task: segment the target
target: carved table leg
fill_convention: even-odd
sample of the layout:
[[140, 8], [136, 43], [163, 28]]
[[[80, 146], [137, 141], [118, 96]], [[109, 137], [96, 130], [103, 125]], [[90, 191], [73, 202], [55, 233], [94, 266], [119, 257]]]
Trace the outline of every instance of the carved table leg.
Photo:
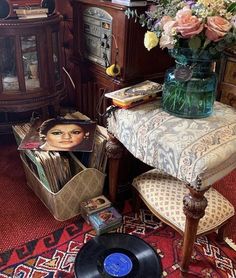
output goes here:
[[185, 230], [184, 235], [184, 239], [182, 253], [181, 270], [182, 274], [188, 271], [188, 269], [193, 249], [197, 231], [199, 220], [204, 216], [206, 207], [207, 207], [207, 200], [204, 196], [205, 191], [202, 191], [198, 192], [191, 189], [190, 190], [189, 194], [185, 196], [183, 200], [184, 208], [184, 212], [186, 216]]
[[108, 158], [109, 176], [109, 197], [111, 201], [111, 202], [115, 203], [116, 199], [118, 184], [118, 173], [120, 160], [123, 154], [124, 148], [123, 146], [113, 135], [109, 134], [109, 138], [107, 143], [106, 146], [106, 153]]

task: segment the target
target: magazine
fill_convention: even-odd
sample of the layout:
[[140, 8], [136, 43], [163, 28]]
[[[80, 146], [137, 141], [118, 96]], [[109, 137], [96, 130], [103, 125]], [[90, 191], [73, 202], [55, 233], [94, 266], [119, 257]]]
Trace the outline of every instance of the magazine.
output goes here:
[[23, 139], [18, 148], [20, 150], [30, 150], [53, 151], [69, 151], [92, 152], [95, 138], [96, 123], [92, 121], [88, 120], [68, 119], [60, 117], [61, 118], [52, 118], [47, 120], [43, 122], [39, 122], [31, 126], [28, 132]]

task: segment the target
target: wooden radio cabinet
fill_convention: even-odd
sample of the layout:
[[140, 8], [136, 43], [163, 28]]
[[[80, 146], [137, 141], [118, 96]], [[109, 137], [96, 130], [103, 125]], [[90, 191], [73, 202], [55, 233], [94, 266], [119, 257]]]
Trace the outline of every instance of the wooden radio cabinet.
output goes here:
[[229, 49], [225, 52], [221, 61], [220, 70], [220, 89], [220, 101], [226, 104], [228, 104], [236, 108], [236, 46], [233, 48]]
[[[101, 124], [105, 124], [103, 120], [99, 115], [97, 109], [98, 104], [101, 100], [100, 112], [104, 112], [109, 103], [107, 99], [101, 99], [104, 93], [137, 83], [147, 79], [160, 81], [163, 80], [165, 70], [173, 63], [167, 52], [163, 51], [158, 47], [148, 51], [144, 46], [144, 38], [145, 28], [143, 28], [125, 15], [126, 6], [115, 4], [108, 1], [82, 0], [73, 0], [74, 50], [73, 60], [75, 64], [76, 75], [76, 89], [77, 105], [79, 110]], [[106, 67], [117, 62], [121, 69], [120, 76], [113, 78], [106, 74]], [[144, 8], [138, 7], [139, 13]]]
[[29, 119], [33, 111], [38, 112], [44, 116], [52, 115], [56, 114], [59, 109], [59, 104], [64, 95], [64, 85], [62, 77], [61, 58], [59, 38], [59, 27], [62, 18], [58, 13], [45, 18], [31, 19], [12, 19], [0, 20], [0, 133], [7, 133], [11, 131], [11, 125], [16, 123], [23, 122]]

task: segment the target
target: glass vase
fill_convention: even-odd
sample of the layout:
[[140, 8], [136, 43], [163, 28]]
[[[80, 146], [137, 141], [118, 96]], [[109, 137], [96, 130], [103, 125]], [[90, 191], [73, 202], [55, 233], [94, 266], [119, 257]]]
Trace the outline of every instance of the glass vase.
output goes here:
[[171, 50], [170, 53], [175, 60], [176, 64], [175, 67], [168, 70], [166, 72], [163, 89], [162, 100], [162, 108], [167, 112], [178, 117], [189, 118], [202, 118], [210, 116], [213, 112], [213, 108], [217, 86], [217, 74], [213, 71], [214, 59], [207, 51], [195, 52], [189, 49], [177, 48]]

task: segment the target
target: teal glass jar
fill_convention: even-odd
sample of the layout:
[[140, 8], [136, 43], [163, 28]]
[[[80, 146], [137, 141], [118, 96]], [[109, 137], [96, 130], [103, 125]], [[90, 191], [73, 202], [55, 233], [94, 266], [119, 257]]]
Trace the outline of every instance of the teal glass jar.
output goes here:
[[175, 67], [168, 70], [166, 72], [163, 89], [162, 100], [162, 106], [163, 110], [178, 117], [189, 118], [202, 118], [210, 116], [213, 111], [213, 107], [215, 99], [217, 86], [217, 75], [213, 70], [214, 60], [208, 51], [194, 52], [192, 50], [184, 48], [176, 48], [169, 51], [171, 55], [175, 60], [176, 64]]

